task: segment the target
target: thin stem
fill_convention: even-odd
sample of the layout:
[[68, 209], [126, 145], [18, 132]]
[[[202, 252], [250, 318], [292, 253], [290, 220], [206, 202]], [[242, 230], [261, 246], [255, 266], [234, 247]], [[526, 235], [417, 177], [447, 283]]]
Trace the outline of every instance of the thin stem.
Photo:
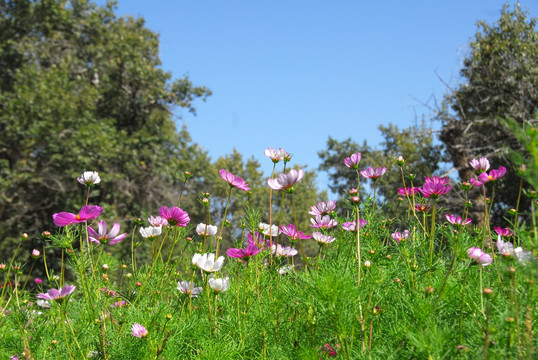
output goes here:
[[222, 235], [226, 220], [227, 213], [231, 197], [231, 193], [233, 188], [231, 185], [230, 188], [226, 205], [222, 222], [221, 229], [219, 235], [217, 239], [217, 245], [216, 249], [215, 258], [218, 258], [218, 256], [220, 245], [222, 239]]

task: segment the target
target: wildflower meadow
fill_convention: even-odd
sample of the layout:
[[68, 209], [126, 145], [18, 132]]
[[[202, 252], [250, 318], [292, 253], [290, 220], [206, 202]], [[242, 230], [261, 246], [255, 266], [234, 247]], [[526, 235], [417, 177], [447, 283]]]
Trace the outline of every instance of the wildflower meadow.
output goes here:
[[[0, 266], [0, 355], [2, 359], [432, 359], [537, 359], [537, 306], [538, 236], [534, 209], [538, 193], [524, 188], [519, 195], [533, 198], [532, 212], [520, 214], [517, 202], [506, 215], [509, 228], [490, 222], [490, 213], [495, 201], [495, 187], [511, 169], [493, 166], [486, 157], [473, 159], [469, 164], [474, 178], [423, 177], [407, 167], [404, 155], [392, 161], [401, 174], [401, 187], [393, 197], [377, 196], [376, 181], [386, 173], [386, 167], [369, 168], [361, 165], [361, 153], [351, 154], [340, 163], [357, 176], [355, 186], [336, 199], [312, 199], [310, 208], [299, 208], [294, 200], [294, 191], [300, 187], [305, 171], [291, 166], [291, 156], [286, 150], [269, 148], [264, 153], [274, 165], [272, 175], [266, 181], [267, 209], [251, 208], [249, 201], [250, 182], [222, 168], [219, 173], [221, 180], [229, 185], [227, 202], [222, 219], [212, 218], [211, 189], [200, 195], [198, 205], [205, 210], [206, 223], [192, 224], [188, 209], [182, 208], [183, 187], [176, 202], [147, 210], [153, 215], [124, 223], [107, 217], [107, 209], [92, 203], [92, 193], [105, 181], [97, 171], [85, 171], [76, 180], [85, 191], [78, 208], [50, 214], [55, 231], [22, 235], [14, 254], [3, 254]], [[457, 186], [465, 193], [474, 188], [480, 189], [484, 205], [480, 220], [470, 219], [468, 198], [462, 198], [459, 208], [446, 208], [441, 199]], [[242, 218], [236, 218], [228, 209], [231, 198], [241, 199], [244, 210]], [[22, 245], [29, 237], [41, 239], [42, 246], [25, 255]], [[309, 213], [311, 225], [298, 227], [297, 213]], [[400, 217], [388, 217], [387, 207], [401, 208]], [[293, 214], [291, 223], [282, 223], [282, 213]], [[119, 253], [112, 250], [121, 243], [129, 250]], [[41, 278], [33, 275], [39, 267], [47, 275]], [[185, 183], [197, 174], [185, 174]]]

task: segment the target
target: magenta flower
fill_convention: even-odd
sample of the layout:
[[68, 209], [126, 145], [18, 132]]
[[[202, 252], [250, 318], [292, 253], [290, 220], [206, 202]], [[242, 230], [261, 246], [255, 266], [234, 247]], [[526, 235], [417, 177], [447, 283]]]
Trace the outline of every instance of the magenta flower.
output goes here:
[[73, 292], [76, 288], [74, 285], [67, 285], [60, 289], [51, 289], [46, 293], [39, 293], [37, 296], [38, 298], [46, 300], [53, 300], [58, 301], [62, 299]]
[[107, 234], [107, 225], [105, 221], [101, 220], [98, 224], [98, 230], [97, 232], [92, 228], [88, 226], [88, 233], [90, 241], [99, 244], [105, 244], [114, 245], [120, 242], [126, 237], [127, 233], [119, 234], [120, 230], [120, 224], [115, 222], [112, 228]]
[[329, 215], [325, 215], [322, 217], [321, 215], [317, 215], [315, 219], [310, 219], [311, 223], [312, 223], [311, 227], [316, 228], [322, 228], [326, 229], [334, 227], [338, 225], [338, 222], [330, 217]]
[[275, 164], [282, 160], [284, 160], [284, 158], [287, 154], [287, 153], [283, 148], [279, 148], [278, 151], [271, 147], [265, 149], [265, 153], [264, 151], [265, 156], [269, 157]]
[[281, 233], [282, 233], [288, 236], [291, 240], [304, 239], [309, 239], [312, 237], [309, 235], [307, 235], [302, 232], [297, 230], [294, 224], [290, 224], [287, 226], [281, 225]]
[[476, 247], [471, 247], [468, 251], [468, 257], [473, 260], [475, 261], [475, 263], [484, 267], [489, 265], [493, 261], [490, 255], [487, 254], [483, 252], [480, 248]]
[[415, 204], [415, 211], [422, 212], [426, 212], [430, 209], [430, 205], [424, 204]]
[[495, 232], [500, 236], [509, 237], [513, 235], [513, 232], [508, 228], [494, 227]]
[[312, 238], [317, 241], [320, 245], [326, 245], [331, 243], [335, 241], [335, 238], [331, 236], [325, 235], [319, 232], [313, 232], [312, 234]]
[[396, 232], [391, 234], [391, 236], [398, 244], [402, 241], [407, 240], [409, 237], [409, 230], [405, 230], [402, 232]]
[[464, 226], [469, 224], [473, 221], [469, 218], [467, 218], [463, 223], [463, 219], [460, 217], [453, 215], [448, 215], [447, 213], [446, 217], [447, 221], [454, 225], [462, 225]]
[[229, 183], [230, 187], [235, 187], [241, 190], [245, 191], [249, 191], [250, 189], [249, 184], [246, 183], [241, 177], [237, 176], [237, 177], [232, 174], [233, 173], [227, 173], [225, 169], [221, 169], [219, 172], [221, 178], [227, 182]]
[[360, 172], [360, 173], [363, 177], [371, 179], [375, 181], [386, 172], [386, 167], [378, 167], [374, 170], [371, 166], [365, 170]]
[[348, 157], [345, 158], [344, 161], [345, 166], [352, 169], [357, 170], [362, 156], [363, 155], [359, 152], [352, 154]]
[[[351, 221], [353, 222], [345, 222], [341, 225], [343, 229], [344, 230], [349, 231], [351, 232], [356, 231], [356, 221]], [[359, 229], [363, 228], [367, 223], [367, 221], [363, 219], [359, 219]]]
[[330, 200], [326, 202], [328, 203], [322, 202], [318, 202], [316, 206], [312, 206], [310, 211], [309, 212], [310, 215], [314, 216], [321, 215], [321, 216], [335, 212], [334, 211], [336, 206], [336, 202], [332, 200]]
[[418, 189], [425, 197], [430, 197], [437, 201], [438, 197], [447, 193], [452, 188], [448, 185], [449, 179], [446, 177], [440, 178], [436, 176], [431, 177], [433, 178], [425, 177], [425, 184]]
[[469, 163], [474, 170], [477, 175], [487, 171], [490, 167], [490, 165], [489, 160], [485, 157], [483, 157], [479, 159], [472, 159]]
[[398, 194], [405, 197], [410, 196], [416, 195], [419, 191], [420, 190], [416, 187], [407, 187], [403, 188], [399, 188], [398, 190]]
[[247, 247], [243, 249], [233, 248], [228, 249], [226, 253], [229, 257], [238, 258], [249, 258], [256, 255], [257, 254], [263, 250], [263, 248], [258, 248], [258, 247], [252, 238], [251, 236], [248, 241], [248, 243]]
[[275, 178], [268, 179], [268, 185], [274, 190], [285, 190], [290, 193], [294, 191], [293, 186], [304, 177], [304, 170], [300, 169], [300, 170], [291, 169], [287, 174], [284, 173], [279, 175]]
[[181, 209], [177, 207], [173, 207], [169, 209], [168, 207], [164, 206], [159, 209], [160, 216], [168, 221], [169, 225], [173, 226], [186, 227], [190, 220], [188, 213]]
[[271, 251], [277, 256], [286, 257], [291, 257], [295, 255], [297, 255], [298, 251], [294, 248], [288, 246], [284, 247], [280, 246], [282, 245], [280, 244], [276, 245], [272, 245], [271, 247]]
[[94, 219], [101, 215], [103, 208], [99, 206], [93, 205], [86, 205], [81, 208], [80, 213], [76, 214], [65, 212], [56, 213], [52, 215], [55, 226], [64, 227], [71, 224], [86, 222], [85, 221]]
[[149, 334], [145, 327], [137, 323], [135, 323], [132, 327], [132, 335], [139, 338], [145, 338]]

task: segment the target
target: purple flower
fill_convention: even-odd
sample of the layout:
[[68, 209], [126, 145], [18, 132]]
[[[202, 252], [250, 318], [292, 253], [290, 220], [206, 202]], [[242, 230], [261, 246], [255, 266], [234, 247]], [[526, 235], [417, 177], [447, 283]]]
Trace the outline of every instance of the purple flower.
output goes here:
[[386, 167], [378, 167], [374, 170], [371, 166], [365, 170], [360, 172], [360, 173], [363, 177], [371, 179], [375, 181], [386, 172]]
[[127, 234], [125, 233], [118, 235], [120, 231], [120, 224], [115, 222], [112, 228], [107, 234], [107, 225], [105, 221], [101, 220], [98, 224], [98, 231], [96, 232], [93, 228], [88, 226], [88, 233], [90, 241], [99, 244], [105, 244], [114, 245], [118, 243], [124, 239]]
[[311, 223], [312, 223], [311, 227], [316, 228], [322, 228], [326, 229], [334, 227], [338, 225], [338, 222], [330, 217], [329, 215], [325, 215], [322, 217], [321, 215], [317, 215], [315, 219], [310, 219]]
[[223, 169], [222, 168], [219, 172], [221, 178], [227, 182], [229, 183], [230, 187], [235, 187], [241, 190], [245, 191], [249, 191], [250, 189], [249, 184], [246, 183], [241, 177], [237, 176], [237, 177], [231, 173], [225, 171], [227, 170]]
[[331, 236], [325, 235], [319, 232], [313, 232], [312, 234], [312, 238], [317, 241], [320, 245], [326, 245], [331, 243], [335, 241], [335, 238]]
[[513, 235], [513, 232], [508, 228], [494, 227], [495, 232], [500, 236], [509, 237]]
[[316, 206], [312, 206], [310, 212], [309, 210], [309, 214], [313, 216], [330, 214], [334, 212], [336, 206], [336, 202], [332, 200], [330, 200], [326, 202], [328, 203], [322, 202], [318, 202]]
[[132, 335], [139, 338], [145, 338], [147, 335], [148, 337], [148, 332], [145, 327], [137, 323], [135, 323], [132, 327]]
[[287, 153], [283, 148], [279, 148], [278, 151], [271, 147], [265, 149], [265, 153], [264, 151], [265, 156], [269, 157], [275, 164], [282, 160], [284, 160], [284, 158], [287, 154]]
[[490, 165], [489, 161], [486, 157], [482, 157], [479, 159], [472, 159], [469, 163], [474, 170], [476, 174], [480, 174], [486, 171], [490, 168]]
[[490, 171], [489, 174], [486, 172], [482, 172], [478, 177], [478, 179], [470, 179], [471, 184], [476, 187], [481, 186], [486, 183], [489, 182], [493, 182], [504, 176], [506, 173], [506, 168], [500, 165], [499, 169], [495, 169]]
[[491, 256], [483, 252], [480, 248], [476, 247], [471, 247], [468, 251], [468, 257], [473, 260], [475, 261], [475, 263], [484, 267], [489, 265], [490, 263], [491, 265], [492, 260]]
[[357, 170], [362, 156], [360, 152], [356, 152], [358, 153], [354, 153], [344, 159], [344, 163], [347, 167], [352, 169]]
[[409, 237], [409, 230], [405, 230], [402, 232], [396, 232], [391, 234], [391, 236], [398, 244], [402, 241], [407, 240]]
[[281, 233], [287, 235], [290, 239], [294, 240], [301, 239], [308, 239], [312, 237], [310, 235], [306, 235], [302, 232], [300, 231], [298, 232], [294, 224], [290, 224], [287, 226], [282, 225], [281, 228]]
[[76, 288], [74, 285], [67, 285], [60, 289], [51, 289], [46, 293], [39, 293], [37, 296], [38, 298], [46, 300], [53, 300], [57, 301], [62, 299], [73, 292]]
[[243, 249], [233, 248], [228, 249], [226, 254], [230, 257], [237, 258], [249, 258], [257, 254], [263, 250], [263, 248], [258, 248], [258, 247], [252, 238], [251, 236], [248, 241], [248, 243], [247, 247]]
[[[356, 231], [356, 221], [351, 221], [353, 222], [345, 222], [341, 225], [343, 229], [344, 230], [354, 232], [352, 231]], [[363, 219], [359, 219], [359, 229], [364, 227], [367, 223], [367, 221]]]
[[463, 222], [463, 220], [461, 217], [458, 217], [454, 215], [448, 215], [447, 213], [446, 217], [447, 221], [454, 225], [463, 225], [464, 226], [469, 224], [473, 221], [469, 218], [468, 218]]
[[164, 206], [159, 209], [160, 216], [168, 221], [169, 225], [173, 226], [175, 225], [181, 227], [186, 227], [190, 220], [188, 213], [181, 209], [177, 207], [173, 207], [169, 209], [168, 207]]
[[418, 190], [426, 197], [430, 197], [437, 201], [438, 197], [447, 193], [452, 188], [448, 185], [449, 179], [446, 177], [440, 178], [436, 176], [431, 177], [433, 178], [425, 177], [425, 184]]
[[101, 215], [103, 208], [99, 206], [93, 205], [87, 205], [82, 207], [79, 213], [75, 214], [66, 212], [62, 212], [53, 214], [53, 220], [55, 225], [60, 227], [64, 227], [71, 224], [80, 223], [90, 220], [94, 219]]
[[268, 185], [274, 190], [285, 190], [288, 192], [293, 192], [294, 190], [293, 186], [304, 177], [304, 170], [300, 169], [300, 170], [291, 169], [287, 174], [284, 173], [279, 175], [275, 178], [268, 179]]

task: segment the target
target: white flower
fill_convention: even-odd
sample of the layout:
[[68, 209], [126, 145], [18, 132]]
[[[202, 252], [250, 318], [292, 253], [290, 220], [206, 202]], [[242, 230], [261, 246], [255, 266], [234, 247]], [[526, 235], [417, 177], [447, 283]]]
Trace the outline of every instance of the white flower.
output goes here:
[[87, 186], [92, 186], [90, 185], [98, 184], [101, 180], [98, 174], [98, 172], [94, 171], [85, 171], [77, 179], [78, 182]]
[[321, 234], [323, 233], [318, 232], [314, 232], [313, 231], [312, 236], [320, 245], [326, 245], [331, 243], [336, 240], [334, 239], [336, 238], [326, 235]]
[[264, 223], [260, 223], [258, 226], [259, 231], [265, 235], [268, 236], [276, 236], [280, 233], [277, 225], [271, 225]]
[[199, 223], [196, 228], [196, 232], [201, 236], [207, 235], [208, 236], [213, 236], [217, 234], [217, 226], [211, 225], [207, 225], [203, 223]]
[[226, 291], [229, 287], [230, 282], [229, 281], [229, 277], [225, 277], [227, 278], [217, 278], [219, 279], [210, 278], [208, 281], [211, 288], [216, 292], [222, 292]]
[[195, 287], [193, 282], [188, 282], [184, 280], [179, 282], [177, 288], [181, 293], [189, 295], [191, 297], [197, 297], [202, 291], [202, 287]]
[[40, 299], [36, 301], [37, 306], [38, 306], [42, 308], [47, 309], [51, 307], [51, 304], [46, 300], [45, 300]]
[[197, 253], [193, 256], [192, 260], [192, 264], [205, 272], [215, 272], [220, 270], [223, 266], [224, 256], [220, 256], [215, 262], [215, 253], [204, 254], [202, 255]]
[[141, 235], [145, 238], [151, 238], [159, 236], [162, 232], [162, 226], [149, 226], [151, 227], [141, 228], [139, 230]]
[[525, 265], [525, 262], [531, 261], [533, 259], [532, 252], [523, 250], [520, 246], [514, 249], [513, 243], [502, 241], [501, 235], [498, 235], [498, 239], [496, 244], [499, 252], [504, 256], [509, 257], [516, 257], [521, 264]]
[[278, 273], [281, 275], [283, 275], [293, 270], [294, 265], [287, 265], [278, 269]]
[[283, 247], [279, 244], [277, 245], [273, 245], [271, 246], [271, 250], [276, 256], [290, 257], [295, 255], [299, 252], [294, 248], [288, 246], [284, 247]]

